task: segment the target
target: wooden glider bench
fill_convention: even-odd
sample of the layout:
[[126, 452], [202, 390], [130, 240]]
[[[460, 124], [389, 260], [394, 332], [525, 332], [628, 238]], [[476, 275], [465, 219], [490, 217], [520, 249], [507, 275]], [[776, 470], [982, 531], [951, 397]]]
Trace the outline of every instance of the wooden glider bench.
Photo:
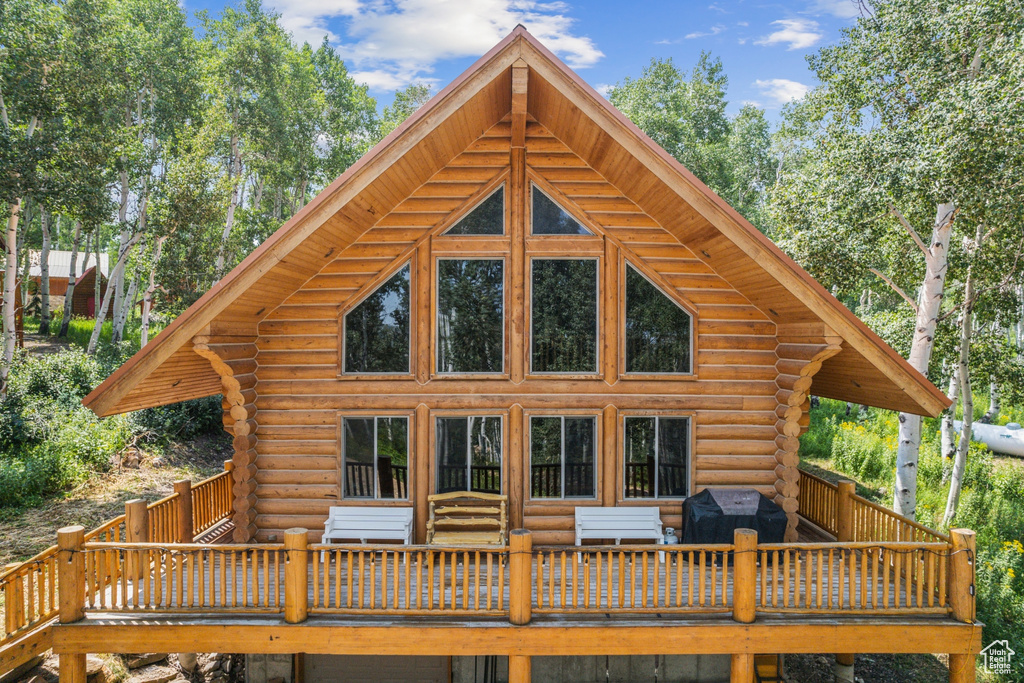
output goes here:
[[429, 496], [429, 517], [426, 530], [427, 545], [456, 546], [496, 545], [505, 546], [507, 538], [507, 496], [495, 494], [478, 492], [457, 491]]
[[412, 544], [413, 532], [413, 508], [358, 506], [360, 507], [345, 507], [331, 507], [324, 528], [322, 543], [327, 544], [333, 540], [357, 540], [364, 544], [371, 540], [400, 540], [406, 545]]
[[614, 539], [615, 544], [621, 544], [622, 539], [652, 539], [658, 544], [664, 544], [663, 527], [658, 507], [575, 507], [575, 544], [579, 547], [584, 539]]

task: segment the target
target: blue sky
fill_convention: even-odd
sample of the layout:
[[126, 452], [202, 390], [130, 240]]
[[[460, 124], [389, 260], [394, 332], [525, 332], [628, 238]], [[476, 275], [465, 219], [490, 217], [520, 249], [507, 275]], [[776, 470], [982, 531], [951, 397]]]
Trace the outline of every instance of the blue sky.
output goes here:
[[[282, 15], [282, 23], [298, 41], [307, 40], [317, 45], [326, 34], [359, 80], [367, 83], [382, 105], [389, 102], [395, 89], [414, 82], [425, 82], [438, 90], [457, 76], [520, 22], [599, 91], [641, 71], [652, 58], [673, 58], [680, 67], [690, 69], [703, 49], [722, 59], [729, 82], [730, 111], [735, 112], [746, 101], [762, 106], [773, 120], [784, 103], [803, 94], [815, 82], [804, 57], [838, 38], [840, 29], [852, 22], [858, 11], [854, 0], [783, 0], [779, 2], [756, 0], [566, 0], [263, 0]], [[207, 9], [216, 14], [226, 3], [216, 0], [183, 0], [187, 11]]]

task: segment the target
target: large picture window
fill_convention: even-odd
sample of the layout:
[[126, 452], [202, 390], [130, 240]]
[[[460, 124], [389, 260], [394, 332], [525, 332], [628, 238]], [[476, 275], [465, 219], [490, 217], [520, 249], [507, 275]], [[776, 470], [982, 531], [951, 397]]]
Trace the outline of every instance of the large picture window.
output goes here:
[[343, 329], [343, 373], [366, 374], [410, 373], [410, 266], [407, 264], [344, 316]]
[[678, 416], [626, 416], [624, 420], [624, 498], [680, 498], [689, 495], [690, 418]]
[[598, 310], [598, 261], [594, 259], [534, 259], [532, 263], [531, 296], [531, 371], [535, 373], [597, 373]]
[[474, 260], [440, 259], [437, 263], [437, 340], [436, 359], [438, 373], [502, 373], [504, 368], [504, 262], [499, 259], [478, 259]]
[[402, 416], [342, 417], [342, 453], [343, 495], [347, 498], [388, 499], [408, 499], [408, 417]]
[[459, 416], [455, 417], [437, 417], [436, 424], [437, 493], [454, 491], [470, 491], [501, 494], [502, 424], [502, 416]]
[[595, 486], [596, 418], [592, 416], [535, 416], [530, 418], [530, 483], [531, 497], [535, 499], [550, 498], [595, 498]]
[[627, 373], [650, 374], [688, 374], [692, 372], [692, 316], [646, 278], [635, 268], [627, 262], [626, 269], [625, 361]]

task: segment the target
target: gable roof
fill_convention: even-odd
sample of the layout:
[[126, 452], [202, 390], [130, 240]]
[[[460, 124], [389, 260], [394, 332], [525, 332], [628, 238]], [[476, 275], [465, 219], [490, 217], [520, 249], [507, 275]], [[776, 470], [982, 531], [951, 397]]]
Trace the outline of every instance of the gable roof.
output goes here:
[[[69, 279], [71, 271], [71, 251], [50, 250], [47, 258], [49, 277]], [[79, 252], [76, 259], [75, 276], [79, 277], [96, 264], [96, 256], [91, 253], [87, 254]], [[30, 277], [41, 277], [41, 251], [29, 251]], [[101, 252], [99, 261], [101, 268], [101, 273], [106, 278], [109, 274], [109, 255]]]
[[527, 112], [721, 275], [779, 326], [798, 331], [828, 330], [844, 338], [841, 352], [824, 363], [814, 380], [814, 394], [915, 413], [935, 415], [950, 403], [946, 397], [775, 245], [519, 26], [509, 35], [333, 182], [148, 344], [82, 401], [99, 416], [221, 393], [221, 382], [207, 360], [192, 351], [192, 337], [201, 334], [226, 341], [253, 342], [261, 319], [324, 266], [333, 255], [346, 248], [511, 110], [511, 65], [521, 59], [530, 69]]

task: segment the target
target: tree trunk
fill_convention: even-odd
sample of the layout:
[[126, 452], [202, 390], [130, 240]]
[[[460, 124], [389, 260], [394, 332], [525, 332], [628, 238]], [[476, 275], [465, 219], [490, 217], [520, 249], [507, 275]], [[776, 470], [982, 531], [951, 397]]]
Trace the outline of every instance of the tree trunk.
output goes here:
[[[128, 174], [127, 170], [121, 170], [120, 175], [120, 202], [118, 212], [118, 223], [120, 227], [120, 232], [118, 250], [118, 258], [120, 259], [122, 253], [131, 237], [132, 232], [127, 223], [127, 210], [130, 191]], [[114, 327], [116, 328], [118, 313], [123, 305], [124, 291], [124, 272], [115, 274], [112, 270], [108, 279], [108, 289], [113, 288], [114, 292], [114, 303], [113, 307]]]
[[[81, 237], [81, 221], [76, 220], [70, 260], [70, 267], [68, 287], [66, 292], [61, 327], [58, 336], [62, 338], [66, 337], [68, 333], [70, 319], [73, 314], [73, 297], [77, 280], [77, 262], [79, 245]], [[85, 250], [88, 255], [88, 245]], [[88, 256], [86, 256], [86, 264], [88, 260]]]
[[[940, 448], [944, 466], [947, 461], [951, 462], [955, 454], [956, 447], [955, 440], [954, 422], [960, 386], [960, 375], [957, 368], [951, 374], [947, 395], [953, 403], [942, 413], [941, 422], [941, 435]], [[948, 471], [943, 476], [944, 480], [948, 478]]]
[[980, 422], [991, 424], [998, 418], [1001, 410], [1001, 404], [999, 390], [999, 386], [997, 382], [990, 379], [989, 394], [989, 405], [988, 409], [982, 418], [980, 418]]
[[[914, 336], [908, 361], [913, 368], [926, 375], [934, 346], [934, 337], [941, 305], [947, 271], [948, 249], [955, 206], [951, 203], [938, 204], [930, 245], [925, 255], [926, 270], [920, 293]], [[908, 413], [900, 413], [894, 497], [894, 511], [913, 520], [916, 515], [916, 494], [918, 465], [921, 434], [921, 416]]]
[[[101, 250], [100, 244], [101, 242], [101, 226], [97, 226], [94, 243], [95, 260], [94, 295], [94, 320], [98, 315], [99, 311], [98, 309], [102, 296], [102, 272], [100, 264]], [[108, 290], [109, 288], [109, 280], [108, 282]]]
[[969, 366], [973, 318], [973, 279], [969, 269], [965, 285], [964, 296], [964, 307], [961, 319], [961, 332], [958, 369], [959, 381], [961, 387], [962, 423], [959, 441], [951, 474], [947, 503], [943, 519], [943, 525], [948, 526], [955, 517], [959, 501], [973, 427], [973, 397], [971, 389]]
[[227, 245], [233, 227], [235, 212], [239, 202], [240, 189], [239, 184], [241, 173], [241, 167], [238, 148], [239, 142], [237, 133], [233, 132], [231, 138], [231, 162], [229, 170], [232, 181], [231, 195], [217, 256], [215, 264], [215, 277], [218, 281], [222, 277], [225, 265]]
[[42, 241], [40, 255], [40, 316], [39, 335], [50, 335], [50, 292], [48, 259], [51, 245], [50, 222], [50, 215], [43, 207], [41, 217]]
[[162, 236], [157, 238], [152, 264], [149, 275], [148, 286], [143, 295], [143, 305], [140, 324], [141, 346], [145, 346], [148, 342], [148, 337], [151, 311], [152, 307], [152, 299], [157, 287], [155, 280], [157, 267], [161, 257], [163, 245], [168, 236]]
[[18, 225], [21, 209], [21, 199], [16, 197], [10, 205], [4, 248], [5, 252], [5, 270], [3, 286], [3, 362], [0, 366], [0, 397], [5, 397], [7, 392], [7, 381], [13, 359], [15, 346], [17, 342], [15, 324], [15, 307], [17, 268], [17, 245]]
[[[96, 312], [96, 317], [95, 324], [87, 349], [87, 353], [91, 355], [95, 353], [101, 332], [102, 326], [106, 316], [106, 312], [110, 304], [111, 297], [113, 292], [112, 288], [108, 286], [107, 291], [103, 298], [102, 302]], [[111, 271], [111, 280], [119, 275], [123, 277], [124, 266], [127, 260], [127, 256], [131, 249], [138, 241], [142, 235], [141, 233], [136, 233], [130, 239]]]

